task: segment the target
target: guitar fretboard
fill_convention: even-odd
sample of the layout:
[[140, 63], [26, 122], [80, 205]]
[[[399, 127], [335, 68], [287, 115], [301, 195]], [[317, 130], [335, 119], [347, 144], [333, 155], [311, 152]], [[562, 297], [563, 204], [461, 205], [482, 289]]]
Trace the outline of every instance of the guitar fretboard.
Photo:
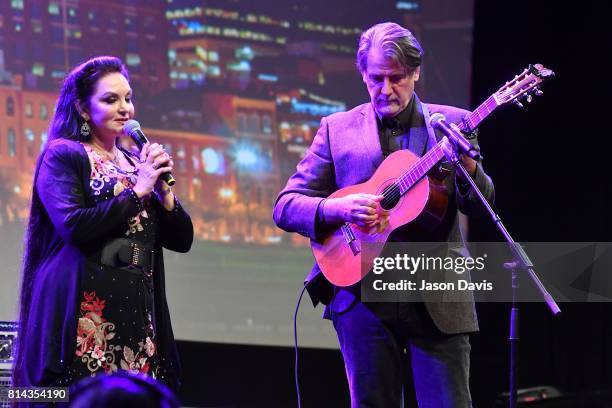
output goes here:
[[399, 177], [397, 178], [396, 183], [399, 187], [401, 196], [406, 192], [423, 177], [440, 161], [444, 154], [441, 144], [443, 142], [439, 142], [422, 157], [407, 171]]
[[458, 126], [462, 132], [470, 132], [474, 129], [491, 113], [496, 109], [499, 105], [494, 96], [493, 94], [487, 99], [471, 113], [460, 123], [459, 122]]
[[[504, 104], [515, 100], [522, 95], [536, 88], [542, 81], [541, 75], [545, 78], [555, 75], [554, 73], [540, 65], [536, 64], [534, 68], [538, 71], [534, 72], [532, 66], [525, 70], [511, 82], [508, 83], [497, 92], [490, 96], [472, 112], [469, 114], [457, 125], [462, 132], [471, 132], [498, 107]], [[417, 163], [400, 176], [393, 185], [384, 193], [388, 202], [393, 202], [393, 200], [406, 193], [415, 184], [425, 176], [440, 160], [444, 155], [442, 147], [442, 142], [438, 142], [435, 146], [416, 162]]]
[[[406, 192], [423, 177], [445, 156], [441, 144], [443, 142], [438, 142], [435, 146], [419, 159], [415, 165], [403, 174], [395, 181], [398, 186], [401, 196]], [[499, 105], [494, 96], [492, 95], [466, 117], [463, 122], [458, 125], [462, 131], [470, 131], [477, 127], [486, 117], [496, 109]]]

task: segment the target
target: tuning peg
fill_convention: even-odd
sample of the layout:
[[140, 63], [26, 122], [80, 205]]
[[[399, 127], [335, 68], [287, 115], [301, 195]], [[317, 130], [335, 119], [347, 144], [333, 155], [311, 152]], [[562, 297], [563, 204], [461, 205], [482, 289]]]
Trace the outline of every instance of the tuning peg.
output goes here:
[[536, 96], [540, 96], [543, 94], [543, 90], [542, 92], [541, 90], [536, 88], [535, 93]]
[[533, 98], [532, 99], [532, 95], [527, 95], [525, 99], [527, 103], [531, 103]]
[[514, 104], [520, 108], [523, 108], [524, 106], [519, 100], [515, 100], [514, 103]]

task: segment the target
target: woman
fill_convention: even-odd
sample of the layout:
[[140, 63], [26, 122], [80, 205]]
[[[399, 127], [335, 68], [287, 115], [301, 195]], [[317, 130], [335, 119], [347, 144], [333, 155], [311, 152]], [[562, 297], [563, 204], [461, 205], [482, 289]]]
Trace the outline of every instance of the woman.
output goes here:
[[20, 324], [14, 378], [15, 386], [64, 386], [84, 377], [123, 370], [144, 373], [157, 378], [176, 390], [179, 366], [166, 299], [162, 247], [179, 252], [188, 252], [193, 239], [193, 227], [189, 216], [182, 208], [170, 188], [159, 176], [173, 169], [173, 161], [159, 144], [146, 144], [138, 157], [119, 145], [124, 123], [133, 117], [134, 109], [127, 71], [120, 60], [114, 57], [96, 57], [78, 66], [65, 79], [50, 127], [48, 141], [37, 162], [25, 250], [21, 292]]

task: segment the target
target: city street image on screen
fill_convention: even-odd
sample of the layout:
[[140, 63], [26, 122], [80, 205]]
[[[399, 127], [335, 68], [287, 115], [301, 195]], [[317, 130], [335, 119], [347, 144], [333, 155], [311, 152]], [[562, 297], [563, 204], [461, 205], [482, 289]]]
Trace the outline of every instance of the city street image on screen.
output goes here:
[[[175, 335], [179, 340], [278, 345], [292, 345], [294, 304], [313, 261], [308, 238], [278, 230], [271, 217], [276, 196], [314, 139], [322, 117], [370, 101], [355, 61], [358, 39], [363, 30], [379, 22], [394, 21], [411, 29], [426, 51], [416, 91], [422, 100], [469, 108], [470, 60], [472, 41], [472, 1], [433, 0], [403, 1], [303, 1], [83, 0], [38, 0], [30, 1], [3, 1], [0, 6], [0, 225], [1, 251], [0, 320], [15, 321], [22, 249], [36, 160], [44, 145], [62, 80], [72, 67], [95, 55], [114, 55], [121, 58], [129, 70], [137, 119], [149, 139], [164, 145], [174, 158], [175, 193], [194, 221], [195, 243], [187, 255], [165, 251], [167, 293]], [[330, 326], [321, 320], [321, 311], [305, 301], [300, 313], [300, 344], [313, 347], [336, 347], [337, 341]]]

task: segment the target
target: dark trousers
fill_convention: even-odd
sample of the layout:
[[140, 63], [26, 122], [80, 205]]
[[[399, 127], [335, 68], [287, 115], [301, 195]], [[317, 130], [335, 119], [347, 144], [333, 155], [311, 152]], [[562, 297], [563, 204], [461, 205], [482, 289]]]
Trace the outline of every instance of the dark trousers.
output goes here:
[[422, 303], [363, 303], [357, 301], [344, 311], [330, 314], [337, 333], [349, 383], [352, 408], [376, 408], [416, 407], [415, 398], [419, 408], [471, 408], [471, 398], [469, 388], [469, 363], [470, 345], [468, 334], [444, 335], [436, 328]]

